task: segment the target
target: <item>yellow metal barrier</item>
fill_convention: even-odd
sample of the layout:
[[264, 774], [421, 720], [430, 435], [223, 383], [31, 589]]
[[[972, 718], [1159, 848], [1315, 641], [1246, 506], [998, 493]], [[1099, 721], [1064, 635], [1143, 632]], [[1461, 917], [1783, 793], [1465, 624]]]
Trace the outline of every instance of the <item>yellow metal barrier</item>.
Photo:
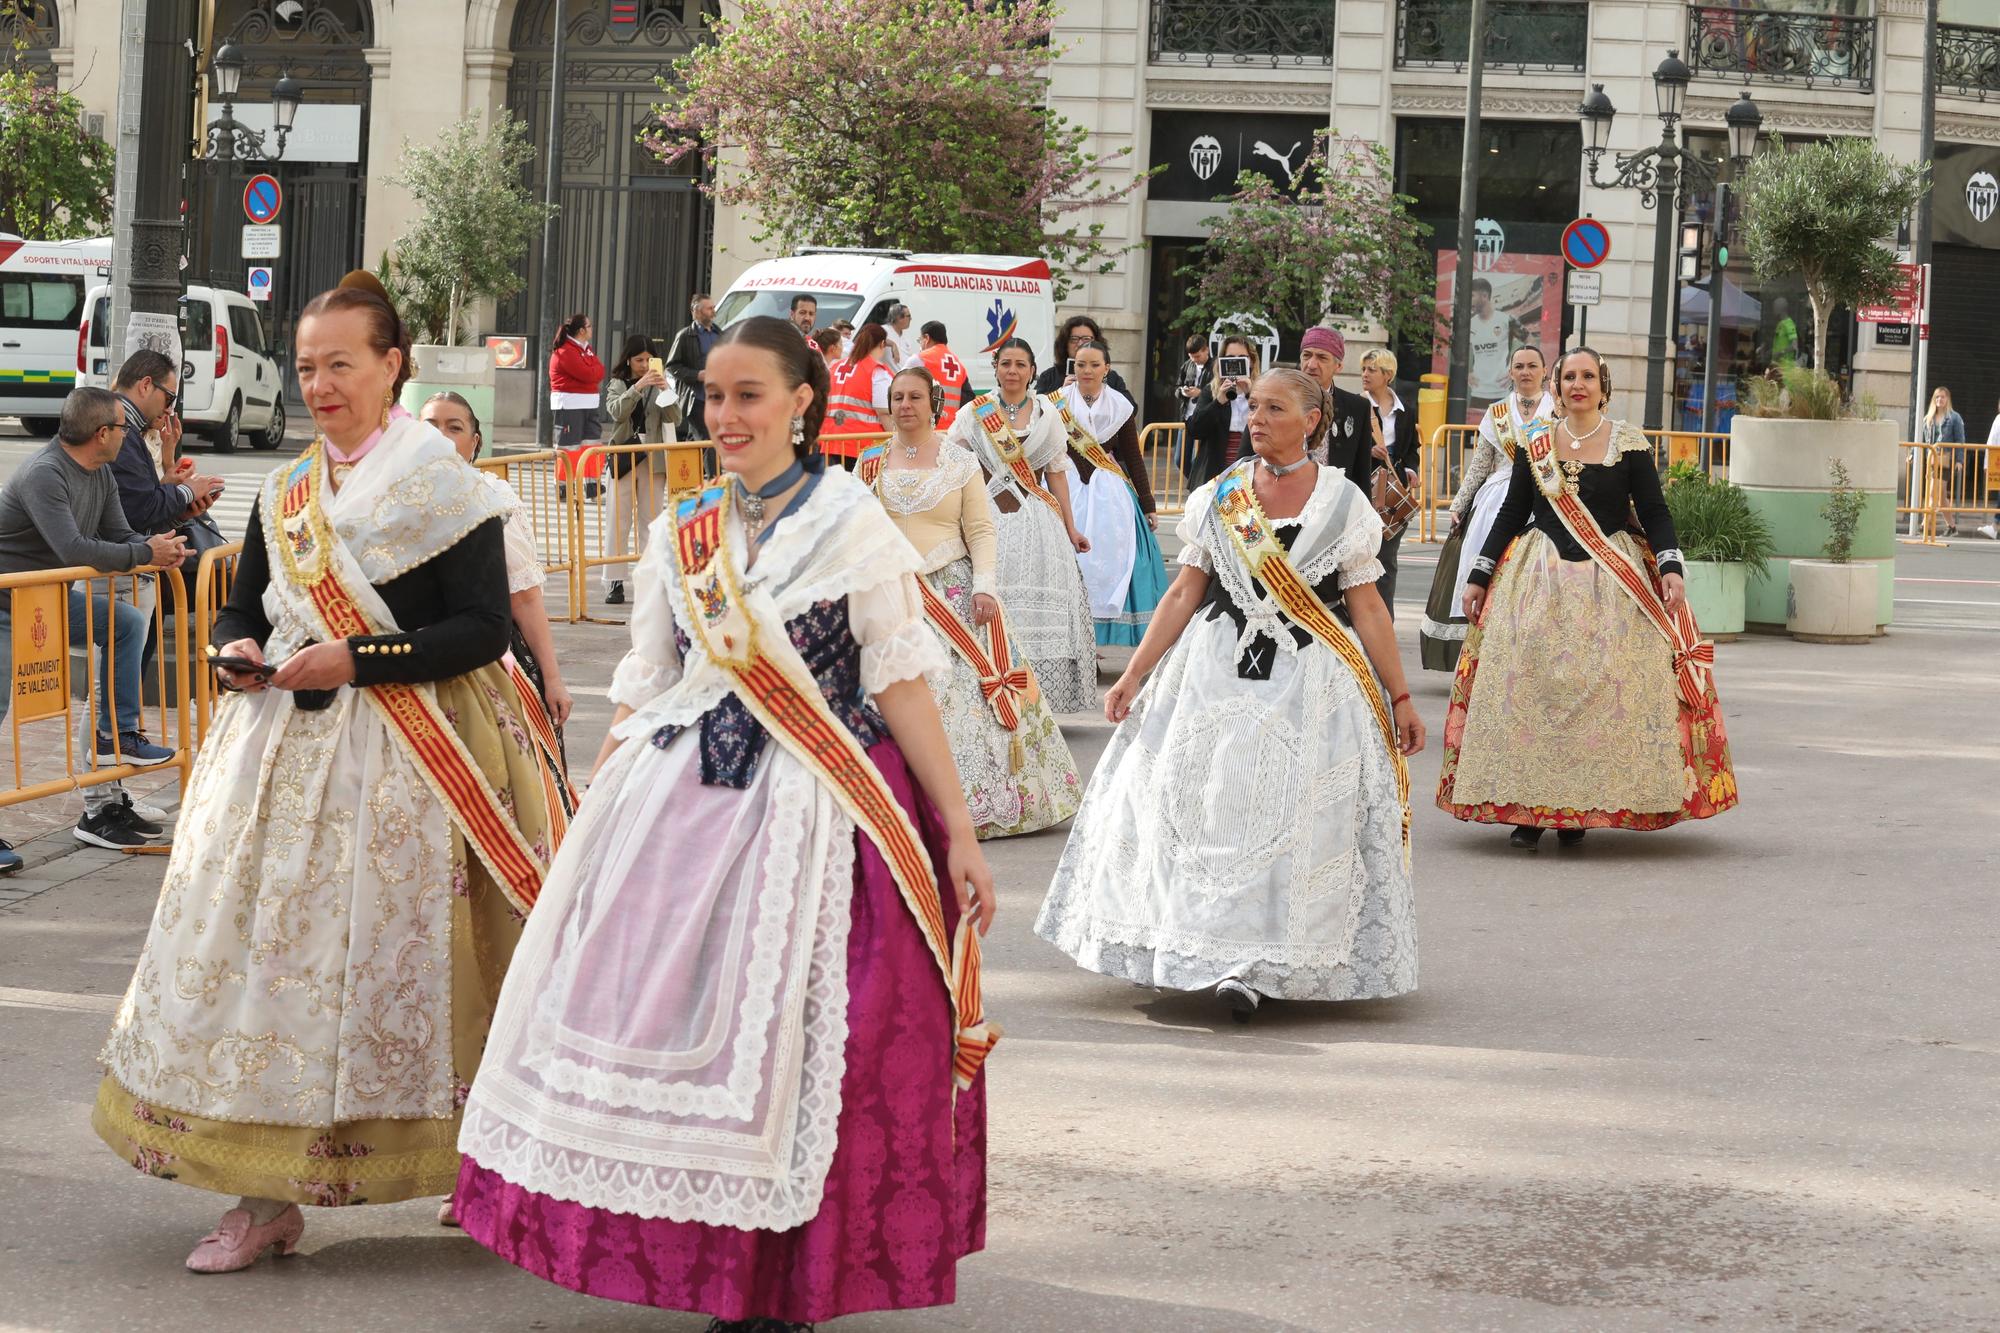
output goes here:
[[[600, 570], [606, 583], [628, 577], [643, 550], [653, 520], [679, 495], [700, 489], [711, 447], [699, 441], [684, 443], [652, 443], [590, 446], [577, 455], [579, 472], [598, 474], [598, 498], [589, 500], [578, 485], [569, 488], [573, 542], [570, 622], [623, 623], [590, 613], [592, 594], [587, 577], [590, 570]], [[620, 458], [632, 459], [623, 476], [617, 475]]]
[[1940, 536], [1957, 535], [1963, 519], [1972, 527], [1995, 523], [2000, 511], [2000, 448], [1977, 443], [1949, 443], [1927, 444], [1906, 442], [1898, 446], [1909, 453], [1898, 468], [1902, 482], [1897, 514], [1910, 518], [1911, 540], [1936, 545]]
[[1188, 491], [1187, 479], [1178, 460], [1185, 443], [1185, 424], [1178, 422], [1162, 422], [1145, 425], [1139, 435], [1139, 445], [1158, 514], [1176, 514], [1183, 511]]
[[543, 566], [551, 576], [563, 575], [562, 586], [568, 594], [565, 618], [572, 623], [578, 618], [578, 572], [576, 562], [582, 548], [576, 524], [583, 511], [582, 482], [570, 476], [567, 464], [558, 450], [543, 450], [481, 459], [474, 466], [507, 482], [521, 499], [525, 513], [534, 532]]
[[[0, 808], [132, 777], [177, 771], [184, 789], [191, 755], [188, 636], [190, 623], [185, 584], [179, 570], [120, 575], [75, 567], [0, 575], [0, 590], [9, 595], [12, 632], [8, 711], [13, 752], [13, 783], [0, 790]], [[115, 681], [102, 678], [95, 604], [104, 602], [104, 646], [115, 661], [120, 650], [117, 615], [113, 611], [121, 579], [129, 585], [124, 600], [142, 607], [151, 601], [151, 631], [157, 646], [154, 663], [156, 722], [151, 729], [156, 743], [176, 751], [171, 761], [150, 767], [124, 761], [113, 735], [114, 759], [101, 763], [97, 753], [97, 696], [102, 693], [115, 730], [118, 706]], [[71, 675], [70, 601], [73, 587], [88, 601], [83, 640], [84, 689], [81, 707], [88, 762], [79, 768], [77, 749], [78, 720]], [[23, 757], [23, 730], [60, 718], [64, 732], [59, 774], [52, 746], [36, 745], [33, 758]]]
[[[197, 658], [205, 659], [207, 646], [212, 642], [214, 622], [221, 608], [226, 604], [243, 542], [233, 542], [204, 553], [197, 570], [193, 610], [193, 625], [189, 646]], [[197, 749], [205, 738], [217, 696], [218, 687], [211, 672], [203, 670], [194, 673], [195, 702], [193, 744]]]

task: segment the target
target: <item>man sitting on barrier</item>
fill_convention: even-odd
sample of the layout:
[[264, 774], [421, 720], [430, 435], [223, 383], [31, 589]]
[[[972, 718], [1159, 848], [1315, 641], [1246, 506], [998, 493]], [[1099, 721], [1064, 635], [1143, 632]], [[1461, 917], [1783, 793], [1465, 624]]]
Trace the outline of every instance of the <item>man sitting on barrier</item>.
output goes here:
[[[126, 521], [110, 465], [123, 444], [124, 405], [116, 394], [89, 386], [73, 391], [63, 403], [58, 437], [23, 463], [0, 493], [0, 575], [81, 566], [120, 574], [146, 567], [174, 568], [186, 554], [186, 543], [173, 533], [141, 538]], [[176, 753], [142, 734], [142, 659], [148, 638], [148, 617], [137, 608], [87, 584], [73, 584], [67, 589], [69, 632], [74, 642], [94, 634], [99, 648], [97, 753], [127, 764], [150, 766], [170, 761]], [[161, 834], [160, 826], [138, 820], [114, 785], [84, 788], [85, 814], [73, 830], [77, 840], [107, 848], [133, 847]], [[11, 687], [0, 701], [0, 717], [12, 700], [12, 593], [0, 589], [0, 655]], [[0, 874], [20, 867], [20, 858], [1, 841]]]

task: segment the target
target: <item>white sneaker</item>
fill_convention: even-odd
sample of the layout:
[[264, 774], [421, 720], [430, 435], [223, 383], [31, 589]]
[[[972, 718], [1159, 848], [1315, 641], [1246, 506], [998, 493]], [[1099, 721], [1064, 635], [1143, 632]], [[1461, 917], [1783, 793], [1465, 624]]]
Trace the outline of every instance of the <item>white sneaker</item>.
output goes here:
[[1979, 534], [1990, 539], [2000, 540], [2000, 524], [1988, 523], [1977, 528]]
[[163, 825], [171, 821], [169, 813], [161, 808], [143, 800], [132, 798], [128, 797], [126, 803], [129, 809], [139, 817], [149, 823]]

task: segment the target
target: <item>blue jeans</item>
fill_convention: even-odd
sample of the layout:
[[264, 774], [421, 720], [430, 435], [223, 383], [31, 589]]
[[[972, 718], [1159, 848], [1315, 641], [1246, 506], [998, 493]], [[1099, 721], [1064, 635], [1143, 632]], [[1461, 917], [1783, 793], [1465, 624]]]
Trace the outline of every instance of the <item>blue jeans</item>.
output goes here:
[[[83, 585], [71, 585], [68, 594], [71, 643], [82, 643], [85, 633], [86, 605], [99, 652], [97, 731], [104, 736], [140, 731], [143, 698], [142, 663], [149, 631], [149, 617], [135, 606], [102, 593], [93, 594]], [[115, 653], [109, 626], [113, 614], [116, 620]], [[112, 709], [114, 697], [117, 726], [112, 727]], [[113, 686], [107, 695], [106, 682]]]

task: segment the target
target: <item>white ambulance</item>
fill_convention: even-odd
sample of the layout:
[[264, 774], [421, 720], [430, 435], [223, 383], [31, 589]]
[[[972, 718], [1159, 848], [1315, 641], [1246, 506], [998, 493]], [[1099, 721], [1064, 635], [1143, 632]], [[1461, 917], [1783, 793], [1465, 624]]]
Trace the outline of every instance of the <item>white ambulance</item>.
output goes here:
[[81, 322], [87, 289], [110, 276], [114, 246], [109, 238], [54, 242], [33, 242], [0, 232], [0, 416], [16, 416], [31, 435], [46, 439], [55, 435], [62, 402], [76, 385], [80, 358]]
[[1054, 283], [1045, 260], [1016, 256], [920, 254], [892, 250], [807, 248], [794, 255], [756, 263], [734, 282], [718, 301], [717, 322], [724, 327], [753, 315], [789, 318], [792, 297], [805, 294], [817, 299], [816, 327], [826, 327], [843, 318], [858, 328], [869, 322], [885, 323], [891, 306], [906, 303], [913, 314], [908, 334], [913, 341], [924, 323], [936, 320], [945, 326], [949, 345], [965, 364], [974, 390], [983, 392], [995, 387], [991, 353], [1010, 337], [1023, 337], [1034, 350], [1039, 368], [1046, 368], [1054, 332]]

